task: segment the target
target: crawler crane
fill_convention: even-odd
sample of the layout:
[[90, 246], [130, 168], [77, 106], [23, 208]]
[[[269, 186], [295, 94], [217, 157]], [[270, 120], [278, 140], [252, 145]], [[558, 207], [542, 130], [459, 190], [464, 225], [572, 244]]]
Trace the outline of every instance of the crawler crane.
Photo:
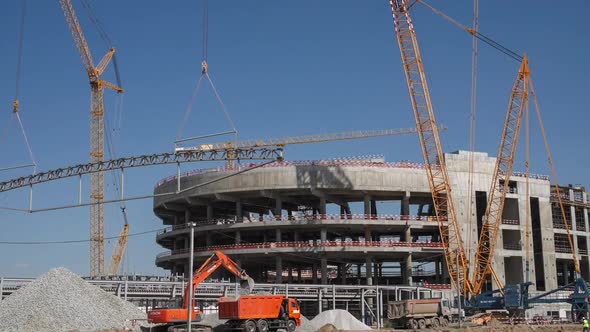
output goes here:
[[[456, 216], [443, 154], [421, 57], [409, 10], [418, 1], [400, 0], [390, 0], [396, 37], [399, 45], [402, 62], [426, 168], [426, 172], [432, 195], [446, 261], [452, 283], [460, 290], [471, 310], [504, 309], [522, 312], [535, 303], [545, 303], [566, 302], [572, 304], [572, 315], [574, 319], [588, 315], [589, 292], [587, 283], [580, 276], [580, 270], [567, 223], [546, 139], [544, 143], [551, 168], [561, 209], [573, 255], [576, 274], [576, 281], [570, 284], [534, 297], [529, 297], [528, 290], [530, 282], [507, 286], [490, 292], [480, 293], [482, 286], [490, 274], [495, 275], [490, 267], [502, 214], [503, 205], [514, 158], [522, 116], [527, 107], [529, 85], [544, 139], [544, 131], [533, 89], [526, 57], [519, 58], [522, 62], [511, 95], [499, 149], [498, 155], [475, 259], [473, 279], [469, 280], [469, 263], [464, 250], [459, 226]], [[547, 297], [559, 290], [574, 290], [567, 299], [556, 299]]]

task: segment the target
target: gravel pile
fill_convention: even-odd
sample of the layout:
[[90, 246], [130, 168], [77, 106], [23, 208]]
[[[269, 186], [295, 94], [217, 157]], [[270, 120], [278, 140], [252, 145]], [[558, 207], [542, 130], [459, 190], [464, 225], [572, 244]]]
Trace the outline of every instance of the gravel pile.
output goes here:
[[203, 316], [203, 319], [199, 324], [210, 326], [212, 327], [213, 332], [223, 332], [225, 331], [225, 327], [224, 325], [227, 320], [221, 319], [219, 319], [218, 313], [211, 313], [213, 314], [208, 314]]
[[138, 319], [137, 325], [145, 325], [146, 314], [132, 304], [106, 292], [98, 287], [91, 285], [72, 272], [64, 268], [55, 268], [45, 274], [0, 302], [0, 332], [19, 331], [68, 331], [72, 330], [83, 331], [93, 331], [105, 329], [120, 329], [131, 326], [129, 320]]
[[306, 316], [301, 315], [300, 317], [300, 321], [301, 325], [296, 328], [296, 331], [301, 332], [312, 332], [317, 330], [317, 328], [312, 324], [310, 320], [305, 317]]
[[335, 326], [338, 330], [371, 330], [371, 328], [355, 318], [352, 314], [345, 310], [337, 309], [322, 312], [311, 320], [311, 324], [316, 327], [321, 327], [327, 324], [331, 324]]

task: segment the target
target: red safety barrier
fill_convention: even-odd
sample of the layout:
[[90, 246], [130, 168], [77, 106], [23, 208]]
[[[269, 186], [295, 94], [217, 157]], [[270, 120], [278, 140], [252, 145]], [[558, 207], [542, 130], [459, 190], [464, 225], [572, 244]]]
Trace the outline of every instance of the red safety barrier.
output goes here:
[[[247, 243], [205, 246], [195, 248], [194, 252], [212, 251], [219, 250], [223, 251], [228, 250], [259, 249], [288, 248], [315, 248], [338, 247], [383, 247], [388, 248], [399, 247], [422, 248], [442, 248], [442, 243], [436, 242], [409, 242], [387, 241], [301, 241], [291, 241], [287, 242], [255, 243]], [[188, 253], [188, 249], [179, 249], [158, 254], [157, 258], [173, 255]]]

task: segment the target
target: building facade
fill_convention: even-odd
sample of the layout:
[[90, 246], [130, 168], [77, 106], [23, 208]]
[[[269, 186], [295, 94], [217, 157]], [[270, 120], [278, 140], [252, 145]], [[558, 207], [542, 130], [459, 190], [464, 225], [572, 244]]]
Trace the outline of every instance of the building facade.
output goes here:
[[[450, 287], [429, 187], [423, 165], [409, 162], [386, 162], [379, 157], [348, 159], [275, 163], [177, 194], [158, 196], [154, 199], [154, 212], [168, 228], [157, 234], [156, 242], [167, 250], [156, 257], [156, 265], [179, 275], [188, 271], [189, 233], [188, 222], [195, 223], [195, 267], [217, 250], [221, 250], [239, 263], [256, 281], [284, 283], [399, 285], [422, 285], [438, 288]], [[554, 289], [573, 280], [573, 258], [556, 196], [547, 177], [534, 175], [529, 178], [530, 226], [526, 227], [527, 206], [526, 177], [515, 172], [503, 189], [508, 190], [493, 265], [495, 272], [504, 285], [531, 280], [538, 291]], [[495, 161], [485, 153], [474, 152], [475, 164], [472, 185], [469, 185], [469, 152], [461, 151], [445, 155], [456, 211], [466, 249], [471, 258], [475, 253]], [[566, 214], [581, 265], [582, 276], [587, 279], [590, 271], [588, 260], [588, 218], [586, 194], [582, 187], [563, 187], [562, 193]], [[221, 168], [189, 172], [180, 178], [170, 177], [159, 182], [154, 190], [155, 194], [172, 193], [178, 189], [208, 182], [236, 171]], [[529, 256], [528, 273], [526, 267], [527, 247]], [[486, 288], [495, 287], [490, 280]]]

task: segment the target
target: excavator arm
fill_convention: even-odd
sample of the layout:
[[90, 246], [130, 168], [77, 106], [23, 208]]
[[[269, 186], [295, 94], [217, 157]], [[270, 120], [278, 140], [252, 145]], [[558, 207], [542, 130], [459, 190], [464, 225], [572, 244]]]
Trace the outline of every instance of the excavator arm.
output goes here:
[[[193, 275], [193, 285], [192, 294], [194, 294], [195, 290], [201, 282], [202, 282], [206, 279], [221, 266], [238, 278], [240, 279], [240, 285], [243, 293], [250, 293], [253, 287], [254, 283], [253, 279], [248, 276], [246, 272], [242, 269], [231, 259], [220, 251], [215, 251], [213, 255], [209, 257]], [[184, 291], [183, 302], [183, 308], [187, 308], [189, 299], [188, 298], [188, 294], [189, 286], [187, 285]]]

